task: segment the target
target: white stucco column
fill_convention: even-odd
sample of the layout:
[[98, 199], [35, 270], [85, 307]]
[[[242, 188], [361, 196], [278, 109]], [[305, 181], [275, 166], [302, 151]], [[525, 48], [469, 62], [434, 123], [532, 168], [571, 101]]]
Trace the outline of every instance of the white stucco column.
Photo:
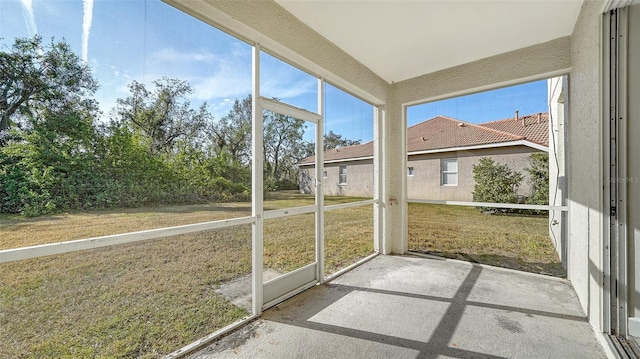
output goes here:
[[382, 129], [383, 141], [382, 155], [384, 172], [384, 177], [382, 193], [383, 209], [383, 245], [380, 252], [384, 254], [402, 254], [408, 250], [407, 226], [406, 175], [406, 127], [402, 105], [394, 96], [390, 96], [386, 109], [386, 114]]

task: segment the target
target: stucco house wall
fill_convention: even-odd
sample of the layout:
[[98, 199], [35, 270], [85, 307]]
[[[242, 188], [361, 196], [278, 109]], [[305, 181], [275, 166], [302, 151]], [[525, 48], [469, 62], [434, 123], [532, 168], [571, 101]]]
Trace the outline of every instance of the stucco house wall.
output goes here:
[[[530, 195], [531, 188], [528, 180], [529, 176], [524, 169], [530, 166], [529, 156], [533, 153], [541, 151], [525, 146], [512, 146], [508, 147], [425, 154], [408, 156], [408, 167], [414, 167], [413, 175], [408, 175], [407, 182], [408, 199], [415, 199], [446, 200], [472, 201], [475, 182], [473, 178], [473, 166], [478, 164], [481, 158], [490, 157], [497, 163], [508, 165], [511, 169], [521, 172], [525, 177], [518, 191], [518, 195], [526, 196]], [[458, 169], [458, 185], [442, 185], [442, 159], [453, 159], [457, 159]]]
[[[518, 192], [519, 195], [528, 196], [531, 190], [528, 179], [528, 175], [524, 169], [530, 166], [530, 155], [540, 151], [527, 146], [520, 145], [516, 146], [421, 154], [408, 156], [408, 167], [413, 167], [413, 175], [407, 175], [408, 199], [452, 200], [465, 201], [472, 201], [475, 182], [473, 178], [473, 166], [479, 163], [480, 159], [484, 157], [491, 157], [495, 162], [508, 165], [511, 169], [521, 172], [525, 177]], [[372, 197], [373, 191], [373, 159], [343, 161], [325, 164], [325, 195], [336, 195]], [[458, 169], [458, 185], [442, 185], [442, 159], [457, 159]], [[315, 170], [313, 165], [301, 166], [301, 193], [313, 193], [315, 180]], [[342, 164], [347, 167], [347, 184], [339, 184], [339, 168]]]
[[[373, 173], [373, 159], [364, 159], [362, 160], [349, 161], [325, 164], [324, 171], [326, 172], [325, 183], [325, 195], [338, 195], [364, 197], [372, 197], [374, 189], [373, 184], [374, 180]], [[313, 193], [315, 180], [315, 166], [300, 166], [301, 179], [300, 183], [301, 193]], [[346, 165], [347, 175], [347, 184], [339, 184], [340, 175], [339, 168], [342, 165]]]

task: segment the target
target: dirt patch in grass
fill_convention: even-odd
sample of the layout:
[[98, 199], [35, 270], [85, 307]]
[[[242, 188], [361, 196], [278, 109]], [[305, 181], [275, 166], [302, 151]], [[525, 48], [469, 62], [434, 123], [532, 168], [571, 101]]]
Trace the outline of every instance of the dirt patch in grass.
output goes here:
[[409, 208], [409, 250], [416, 251], [456, 259], [566, 278], [566, 273], [561, 264], [548, 233], [548, 220], [547, 216], [496, 215], [486, 214], [473, 207], [452, 206], [410, 203]]

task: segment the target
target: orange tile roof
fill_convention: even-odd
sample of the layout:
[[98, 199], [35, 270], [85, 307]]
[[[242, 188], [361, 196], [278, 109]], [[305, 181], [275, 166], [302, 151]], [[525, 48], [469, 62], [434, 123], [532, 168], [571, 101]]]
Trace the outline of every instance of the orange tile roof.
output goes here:
[[516, 120], [514, 117], [482, 124], [480, 125], [482, 126], [522, 136], [529, 141], [537, 143], [548, 147], [549, 132], [548, 125], [549, 120], [548, 113], [540, 113], [526, 116], [521, 116]]
[[522, 137], [509, 133], [458, 120], [444, 116], [438, 116], [427, 121], [422, 122], [408, 128], [407, 133], [407, 152], [425, 151], [450, 148], [471, 146], [515, 141], [524, 139]]
[[[407, 128], [407, 153], [463, 147], [494, 144], [524, 140], [536, 143], [541, 145], [548, 146], [548, 113], [539, 113], [534, 115], [522, 116], [517, 119], [511, 118], [480, 124], [474, 124], [445, 116], [438, 116]], [[373, 141], [368, 143], [328, 150], [324, 152], [325, 161], [333, 161], [369, 157], [373, 155]], [[301, 160], [299, 164], [313, 164], [315, 160], [315, 155]]]

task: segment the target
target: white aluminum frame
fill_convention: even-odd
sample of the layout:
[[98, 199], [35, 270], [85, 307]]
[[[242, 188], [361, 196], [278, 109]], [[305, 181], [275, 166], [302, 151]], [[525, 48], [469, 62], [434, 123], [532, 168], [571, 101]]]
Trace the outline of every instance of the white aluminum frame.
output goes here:
[[208, 230], [220, 229], [254, 223], [254, 217], [241, 217], [236, 218], [163, 228], [140, 231], [75, 240], [10, 249], [0, 250], [0, 264], [9, 262], [78, 251], [135, 242], [157, 239], [177, 235], [193, 233]]
[[322, 115], [303, 109], [278, 101], [260, 96], [259, 99], [261, 105], [264, 110], [266, 110], [284, 115], [292, 117], [317, 124], [321, 121]]
[[374, 124], [374, 157], [373, 161], [374, 181], [374, 214], [374, 252], [379, 253], [383, 250], [384, 232], [383, 222], [384, 214], [383, 207], [381, 198], [384, 198], [384, 174], [382, 170], [383, 166], [382, 139], [381, 134], [385, 117], [385, 110], [380, 106], [375, 106], [373, 110]]
[[255, 219], [252, 231], [252, 311], [254, 315], [261, 315], [263, 306], [263, 256], [264, 250], [263, 243], [264, 221], [264, 207], [263, 198], [264, 188], [263, 179], [264, 157], [263, 138], [264, 134], [262, 101], [259, 100], [260, 92], [260, 55], [261, 49], [259, 44], [254, 44], [252, 51], [252, 215]]
[[[252, 155], [254, 188], [253, 193], [254, 211], [256, 211], [256, 220], [253, 233], [254, 241], [254, 256], [253, 260], [254, 286], [253, 310], [255, 314], [315, 285], [324, 281], [324, 194], [323, 159], [324, 137], [323, 124], [324, 102], [324, 82], [323, 78], [318, 78], [318, 113], [313, 112], [278, 101], [261, 96], [259, 87], [260, 75], [260, 46], [255, 44], [253, 55], [253, 91], [252, 98], [254, 102], [253, 117], [253, 133], [254, 143]], [[263, 163], [257, 160], [264, 158], [263, 139], [263, 114], [264, 110], [296, 118], [316, 125], [315, 138], [316, 145], [315, 168], [315, 205], [295, 207], [269, 211], [264, 211], [262, 198], [263, 194], [262, 186], [263, 180]], [[315, 212], [315, 262], [263, 283], [264, 227], [264, 220]]]
[[408, 199], [408, 202], [413, 203], [439, 204], [450, 205], [466, 206], [479, 207], [489, 207], [511, 209], [543, 210], [544, 211], [552, 210], [561, 211], [568, 211], [568, 206], [540, 205], [505, 203], [479, 202], [461, 201], [439, 200]]
[[325, 100], [325, 86], [324, 79], [319, 78], [317, 83], [318, 103], [318, 121], [316, 124], [316, 129], [315, 166], [316, 190], [315, 194], [316, 214], [316, 231], [315, 235], [316, 239], [316, 277], [319, 283], [324, 283], [325, 256], [324, 247], [324, 187], [325, 183], [324, 170], [324, 122]]

